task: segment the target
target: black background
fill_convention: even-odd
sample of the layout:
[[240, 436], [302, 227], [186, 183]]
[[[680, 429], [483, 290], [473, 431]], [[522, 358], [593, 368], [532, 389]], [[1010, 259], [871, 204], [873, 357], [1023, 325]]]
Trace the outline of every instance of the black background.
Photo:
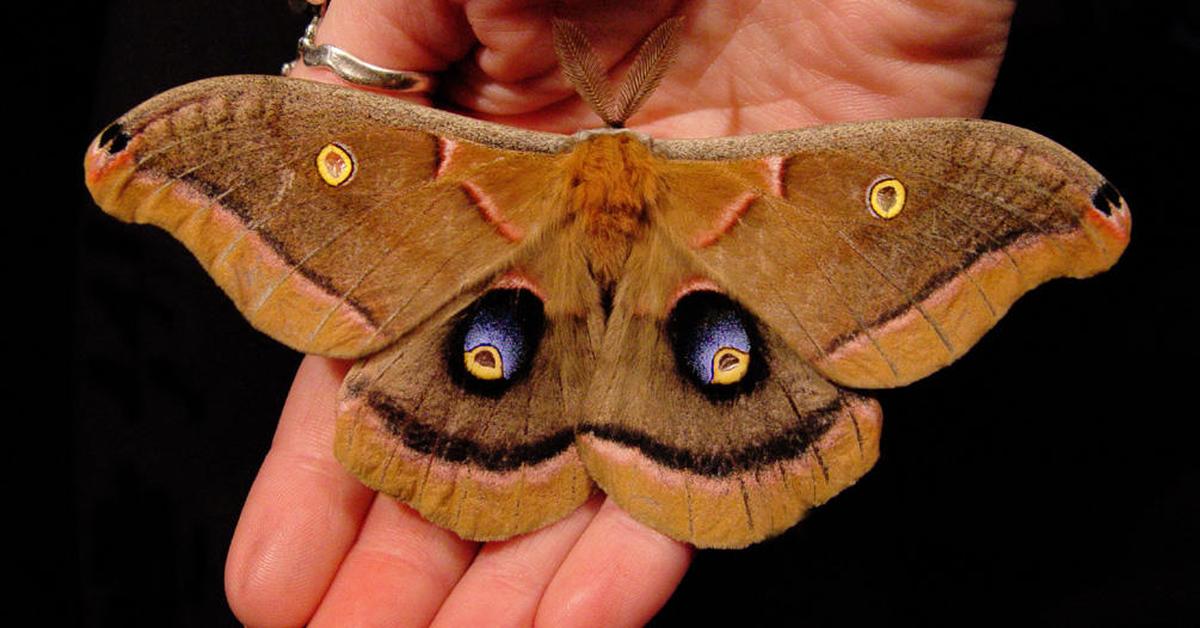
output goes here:
[[[1057, 281], [1023, 298], [999, 326], [960, 362], [915, 385], [879, 394], [886, 417], [880, 462], [865, 478], [780, 538], [740, 551], [704, 551], [655, 623], [787, 620], [801, 625], [900, 624], [1180, 625], [1197, 621], [1200, 470], [1196, 452], [1197, 309], [1195, 263], [1198, 214], [1196, 118], [1200, 53], [1197, 3], [1033, 1], [1019, 6], [1007, 58], [986, 117], [1034, 128], [1086, 158], [1120, 188], [1134, 213], [1133, 243], [1113, 271], [1086, 281]], [[299, 356], [252, 330], [183, 248], [162, 231], [119, 224], [95, 209], [82, 184], [83, 148], [105, 124], [152, 94], [191, 80], [221, 74], [277, 72], [305, 23], [278, 0], [227, 2], [127, 0], [17, 15], [10, 21], [26, 47], [18, 57], [7, 131], [19, 139], [9, 146], [10, 215], [37, 218], [39, 226], [9, 231], [11, 314], [22, 318], [8, 345], [25, 376], [14, 391], [11, 515], [27, 529], [11, 537], [23, 561], [16, 570], [45, 619], [85, 624], [221, 625], [234, 622], [221, 590], [223, 561], [241, 505], [269, 441]]]

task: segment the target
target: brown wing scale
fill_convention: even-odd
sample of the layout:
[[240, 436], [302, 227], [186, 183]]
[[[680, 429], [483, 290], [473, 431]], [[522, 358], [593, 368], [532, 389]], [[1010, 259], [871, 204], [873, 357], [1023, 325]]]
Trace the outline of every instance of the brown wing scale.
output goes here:
[[632, 251], [625, 278], [616, 296], [589, 397], [586, 423], [579, 429], [579, 450], [591, 476], [606, 493], [637, 519], [674, 538], [702, 547], [740, 547], [773, 536], [794, 525], [806, 512], [854, 482], [872, 466], [877, 456], [881, 413], [876, 402], [834, 386], [816, 372], [769, 327], [761, 329], [761, 345], [750, 359], [764, 361], [768, 374], [754, 386], [727, 399], [714, 399], [702, 394], [678, 369], [665, 324], [679, 289], [696, 281], [696, 270], [673, 244], [657, 233]]
[[[160, 225], [185, 243], [253, 325], [299, 351], [358, 358], [343, 387], [335, 453], [364, 483], [405, 500], [432, 521], [470, 539], [500, 539], [542, 527], [568, 514], [590, 495], [593, 480], [633, 516], [667, 535], [705, 547], [739, 547], [776, 534], [865, 473], [877, 458], [881, 415], [877, 403], [841, 387], [894, 387], [917, 379], [961, 356], [1024, 292], [1055, 276], [1089, 276], [1114, 264], [1129, 240], [1130, 218], [1121, 195], [1084, 161], [1035, 133], [995, 123], [961, 120], [876, 122], [735, 138], [649, 142], [637, 135], [608, 130], [574, 138], [510, 129], [343, 88], [265, 77], [225, 77], [180, 87], [140, 105], [100, 135], [85, 156], [88, 186], [102, 208], [123, 220]], [[546, 323], [528, 372], [500, 389], [474, 388], [454, 372], [456, 329], [470, 307], [490, 292], [514, 286], [537, 295]], [[712, 290], [746, 311], [754, 340], [752, 376], [718, 395], [689, 379], [680, 366], [671, 310], [689, 289]], [[615, 105], [607, 77], [578, 28], [556, 27], [570, 77], [606, 121], [617, 127], [643, 102], [671, 58], [680, 21], [669, 21], [648, 38]]]
[[391, 346], [355, 365], [344, 382], [335, 451], [339, 459], [367, 485], [407, 502], [428, 519], [470, 540], [500, 540], [545, 526], [569, 514], [589, 497], [593, 485], [579, 458], [574, 437], [593, 363], [593, 329], [601, 324], [596, 285], [589, 280], [583, 258], [573, 254], [573, 240], [557, 231], [532, 253], [515, 261], [513, 267], [486, 287], [528, 286], [542, 297], [546, 329], [527, 376], [497, 395], [475, 390], [454, 373], [453, 362], [461, 359], [460, 348], [446, 346], [457, 317], [482, 291], [464, 295]]
[[[358, 357], [382, 348], [467, 288], [487, 280], [514, 257], [525, 237], [536, 238], [542, 208], [534, 203], [555, 169], [556, 136], [529, 135], [507, 147], [504, 134], [492, 138], [446, 114], [332, 86], [267, 77], [226, 77], [199, 82], [161, 95], [130, 112], [94, 142], [86, 157], [87, 181], [99, 205], [119, 219], [159, 225], [184, 242], [253, 325], [299, 351], [342, 357]], [[346, 182], [335, 186], [324, 180], [316, 164], [323, 147], [336, 145], [350, 155], [352, 172]], [[430, 127], [455, 131], [458, 124], [464, 137], [434, 135]], [[488, 211], [503, 202], [503, 215]], [[530, 173], [515, 180], [513, 172]]]
[[[725, 286], [825, 375], [846, 386], [887, 387], [909, 383], [955, 360], [991, 328], [1020, 295], [1052, 277], [1087, 277], [1113, 265], [1129, 240], [1130, 218], [1122, 200], [1094, 201], [1102, 189], [1112, 189], [1095, 170], [1063, 148], [1031, 132], [998, 123], [968, 120], [914, 120], [837, 126], [729, 140], [658, 142], [659, 153], [686, 161], [670, 161], [664, 184], [676, 192], [657, 215], [660, 224], [690, 251], [705, 273]], [[907, 191], [903, 209], [891, 220], [872, 215], [866, 194], [884, 176], [900, 180]]]

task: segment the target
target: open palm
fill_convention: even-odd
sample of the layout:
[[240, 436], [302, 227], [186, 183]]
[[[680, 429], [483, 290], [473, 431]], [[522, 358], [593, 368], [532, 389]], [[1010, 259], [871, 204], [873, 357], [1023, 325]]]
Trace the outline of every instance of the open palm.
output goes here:
[[[227, 561], [226, 590], [237, 617], [250, 625], [486, 623], [490, 625], [623, 625], [643, 623], [665, 602], [687, 569], [692, 550], [639, 524], [599, 495], [562, 522], [516, 539], [479, 545], [428, 523], [406, 506], [364, 487], [334, 459], [332, 446], [337, 392], [348, 364], [309, 356], [296, 377], [274, 441], [244, 508]], [[617, 75], [648, 32], [670, 15], [685, 16], [680, 55], [656, 93], [630, 121], [630, 126], [659, 137], [700, 137], [761, 132], [846, 120], [932, 116], [976, 116], [983, 110], [1003, 53], [1013, 3], [993, 0], [692, 0], [644, 0], [623, 3], [559, 2], [557, 16], [577, 22], [590, 34], [601, 58]], [[464, 113], [516, 126], [568, 133], [600, 125], [558, 71], [551, 40], [550, 13], [543, 3], [511, 0], [341, 0], [331, 5], [317, 43], [333, 43], [379, 66], [440, 73], [442, 92]], [[332, 82], [327, 72], [300, 67], [295, 75]]]

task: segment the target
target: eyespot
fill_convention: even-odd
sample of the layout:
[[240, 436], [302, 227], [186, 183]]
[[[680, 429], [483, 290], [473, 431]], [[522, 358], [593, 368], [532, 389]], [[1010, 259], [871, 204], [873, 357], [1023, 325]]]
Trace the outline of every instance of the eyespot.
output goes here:
[[742, 379], [748, 370], [749, 362], [749, 353], [734, 347], [723, 347], [715, 352], [710, 370], [712, 374], [710, 384], [731, 384], [736, 383]]
[[740, 389], [740, 384], [750, 384], [760, 379], [764, 362], [758, 350], [758, 342], [755, 329], [748, 315], [734, 302], [725, 295], [710, 290], [697, 290], [681, 296], [667, 321], [668, 332], [680, 372], [704, 391], [718, 395]]
[[867, 205], [874, 214], [885, 219], [891, 219], [898, 215], [904, 207], [906, 199], [906, 188], [899, 180], [888, 175], [876, 179], [869, 187], [867, 195]]
[[527, 372], [534, 356], [544, 328], [544, 311], [542, 301], [527, 289], [497, 289], [488, 292], [470, 307], [462, 318], [451, 341], [451, 356], [452, 370], [466, 387], [474, 386], [481, 392], [500, 391]]
[[481, 380], [495, 380], [504, 377], [504, 361], [499, 349], [491, 345], [483, 344], [464, 352], [465, 367], [470, 374]]
[[318, 154], [316, 158], [316, 167], [322, 179], [329, 185], [335, 187], [342, 185], [349, 181], [357, 168], [354, 160], [346, 148], [335, 143], [329, 143]]

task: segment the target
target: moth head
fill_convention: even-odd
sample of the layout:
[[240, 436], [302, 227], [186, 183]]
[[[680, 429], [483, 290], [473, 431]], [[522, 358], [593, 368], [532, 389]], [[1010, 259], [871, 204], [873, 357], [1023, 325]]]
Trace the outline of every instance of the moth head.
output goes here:
[[527, 374], [535, 357], [543, 332], [545, 323], [543, 302], [532, 291], [521, 288], [502, 288], [488, 291], [463, 312], [450, 337], [447, 350], [447, 358], [453, 378], [467, 391], [487, 395], [500, 395]]
[[712, 400], [730, 399], [750, 390], [766, 376], [766, 362], [761, 341], [754, 320], [742, 307], [727, 296], [714, 290], [695, 290], [686, 293], [676, 301], [667, 320], [667, 332], [680, 374]]

